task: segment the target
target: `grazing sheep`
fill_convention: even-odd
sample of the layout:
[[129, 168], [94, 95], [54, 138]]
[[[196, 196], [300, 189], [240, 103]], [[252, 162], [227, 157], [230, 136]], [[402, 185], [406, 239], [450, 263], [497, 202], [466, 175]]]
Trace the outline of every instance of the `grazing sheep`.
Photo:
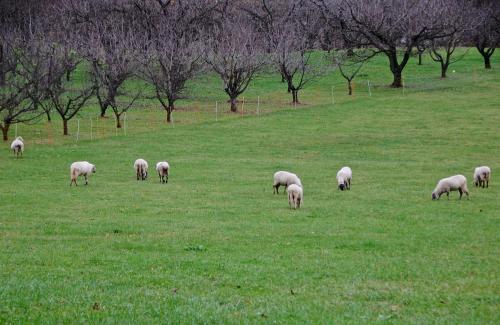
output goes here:
[[156, 169], [158, 173], [160, 181], [160, 183], [168, 183], [169, 171], [169, 166], [168, 162], [164, 161], [160, 162], [159, 161], [156, 165]]
[[489, 181], [491, 172], [491, 169], [487, 166], [480, 166], [482, 167], [477, 167], [474, 172], [473, 181], [476, 186], [481, 186], [484, 188], [486, 182], [486, 187], [490, 186], [489, 185]]
[[279, 171], [274, 174], [273, 193], [279, 193], [279, 187], [281, 186], [285, 186], [285, 190], [289, 185], [295, 184], [301, 187], [302, 187], [301, 181], [297, 175], [289, 172], [283, 171]]
[[85, 180], [85, 185], [88, 185], [88, 178], [91, 174], [96, 172], [96, 170], [95, 165], [88, 163], [90, 162], [84, 161], [78, 161], [80, 162], [75, 162], [71, 164], [70, 169], [70, 174], [71, 178], [70, 187], [74, 181], [76, 187], [77, 185], [77, 180], [78, 176], [84, 176]]
[[288, 194], [288, 197], [290, 208], [296, 209], [300, 207], [303, 202], [303, 191], [302, 187], [296, 184], [292, 184], [288, 186], [286, 190]]
[[143, 159], [137, 159], [134, 164], [134, 169], [136, 170], [137, 180], [146, 180], [148, 175], [148, 163]]
[[461, 175], [457, 175], [441, 179], [432, 193], [432, 200], [438, 200], [442, 194], [446, 193], [449, 200], [449, 195], [451, 191], [459, 191], [460, 195], [460, 200], [463, 193], [467, 193], [467, 198], [469, 198], [469, 193], [467, 187], [467, 181], [465, 176]]
[[343, 167], [338, 171], [337, 176], [338, 188], [342, 191], [344, 191], [344, 189], [350, 190], [352, 177], [352, 172], [351, 168], [347, 167]]
[[24, 147], [24, 142], [23, 138], [19, 136], [11, 143], [11, 149], [12, 149], [15, 156], [18, 157], [23, 155]]

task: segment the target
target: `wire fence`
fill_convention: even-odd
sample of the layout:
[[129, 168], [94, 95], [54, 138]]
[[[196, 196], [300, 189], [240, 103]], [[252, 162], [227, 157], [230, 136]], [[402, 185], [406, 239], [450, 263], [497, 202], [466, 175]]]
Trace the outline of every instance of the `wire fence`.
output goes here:
[[[296, 109], [311, 105], [328, 105], [335, 107], [349, 101], [360, 99], [368, 100], [385, 96], [404, 95], [420, 94], [424, 92], [467, 89], [471, 87], [471, 82], [475, 82], [481, 79], [479, 72], [474, 67], [456, 74], [452, 68], [449, 72], [450, 78], [442, 81], [437, 75], [409, 76], [403, 79], [404, 87], [399, 89], [390, 89], [386, 79], [384, 83], [372, 81], [367, 75], [360, 74], [352, 83], [353, 92], [351, 96], [347, 95], [347, 82], [341, 79], [337, 79], [328, 86], [323, 85], [316, 87], [312, 85], [301, 92], [305, 104], [291, 104], [287, 95], [282, 93], [262, 96], [243, 96], [239, 98], [237, 113], [230, 113], [228, 101], [209, 101], [205, 99], [198, 101], [191, 101], [179, 106], [172, 114], [172, 123], [166, 123], [166, 112], [158, 107], [154, 101], [137, 102], [131, 110], [121, 116], [121, 128], [116, 127], [116, 119], [112, 112], [108, 111], [108, 117], [104, 118], [92, 115], [90, 111], [86, 111], [68, 122], [69, 136], [62, 136], [62, 121], [56, 118], [52, 122], [40, 121], [34, 124], [14, 124], [9, 132], [9, 139], [21, 135], [27, 144], [55, 144], [97, 140], [112, 137], [124, 137], [145, 132], [153, 132], [184, 125], [214, 122], [220, 122], [233, 119], [265, 116], [271, 113], [285, 110]], [[500, 90], [500, 85], [493, 84], [489, 86]]]

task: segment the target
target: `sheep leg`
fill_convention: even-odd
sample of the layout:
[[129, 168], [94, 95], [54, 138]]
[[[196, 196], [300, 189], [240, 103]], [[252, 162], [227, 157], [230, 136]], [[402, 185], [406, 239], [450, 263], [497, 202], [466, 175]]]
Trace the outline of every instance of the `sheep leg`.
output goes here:
[[449, 201], [449, 197], [450, 191], [445, 192], [447, 193], [447, 198]]
[[297, 200], [297, 205], [299, 209], [301, 205], [301, 200], [299, 197]]
[[292, 202], [293, 200], [291, 192], [290, 194], [289, 192], [288, 197], [289, 204], [290, 210], [292, 207]]
[[273, 185], [273, 194], [278, 194], [279, 192], [278, 191], [279, 185]]
[[459, 192], [459, 196], [460, 194], [459, 199], [461, 199], [462, 198], [463, 192], [462, 188], [459, 188], [458, 190]]
[[84, 175], [85, 181], [85, 185], [88, 185], [88, 180], [87, 175]]

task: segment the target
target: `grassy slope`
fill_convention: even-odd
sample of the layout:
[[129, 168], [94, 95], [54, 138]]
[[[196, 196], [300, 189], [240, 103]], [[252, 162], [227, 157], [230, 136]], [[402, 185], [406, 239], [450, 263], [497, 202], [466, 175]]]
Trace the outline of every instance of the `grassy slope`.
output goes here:
[[[356, 323], [388, 319], [397, 323], [464, 322], [499, 322], [499, 189], [494, 172], [500, 170], [499, 98], [500, 76], [498, 70], [483, 72], [479, 56], [471, 52], [446, 82], [438, 79], [437, 65], [409, 66], [405, 93], [381, 86], [390, 80], [383, 57], [365, 68], [366, 77], [377, 85], [371, 98], [359, 87], [354, 99], [339, 93], [343, 85], [335, 73], [316, 82], [302, 97], [307, 106], [280, 111], [257, 118], [230, 118], [218, 123], [208, 121], [129, 136], [49, 146], [31, 145], [23, 159], [15, 160], [4, 145], [0, 159], [0, 322], [112, 322], [116, 323], [276, 321], [280, 323], [327, 322], [337, 321]], [[474, 165], [487, 164], [493, 168], [492, 188], [485, 190], [470, 187], [471, 200], [458, 201], [456, 192], [449, 201], [431, 202], [430, 193], [439, 178], [462, 172], [470, 179]], [[272, 195], [272, 173], [281, 168], [299, 173], [305, 186], [305, 205], [300, 211], [289, 211], [285, 195]], [[152, 163], [166, 158], [173, 166], [169, 185], [160, 185], [154, 175], [146, 182], [136, 182], [131, 164], [140, 156]], [[69, 188], [69, 163], [85, 159], [97, 164], [97, 172], [87, 187]], [[258, 78], [246, 96], [261, 95], [274, 98], [286, 96], [277, 76]], [[335, 173], [344, 164], [352, 167], [354, 175], [352, 192], [336, 191]], [[199, 80], [192, 87], [201, 91], [206, 102], [225, 98], [221, 92], [207, 90], [207, 80]], [[331, 85], [336, 84], [336, 106], [329, 105]]]

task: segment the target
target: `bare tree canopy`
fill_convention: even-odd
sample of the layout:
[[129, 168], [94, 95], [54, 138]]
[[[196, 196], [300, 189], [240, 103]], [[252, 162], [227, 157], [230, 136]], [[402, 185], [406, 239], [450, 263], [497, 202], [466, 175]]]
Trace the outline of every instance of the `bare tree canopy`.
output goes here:
[[185, 86], [187, 81], [195, 77], [202, 67], [202, 61], [203, 44], [200, 38], [201, 31], [213, 22], [212, 15], [216, 7], [209, 1], [199, 1], [195, 3], [178, 1], [177, 2], [161, 1], [152, 4], [146, 1], [138, 1], [136, 6], [140, 12], [140, 17], [142, 24], [142, 32], [148, 37], [138, 38], [136, 46], [142, 50], [138, 57], [141, 64], [141, 76], [155, 88], [155, 96], [167, 113], [167, 122], [171, 122], [171, 116], [177, 100], [185, 97]]
[[257, 72], [265, 64], [265, 58], [260, 41], [259, 36], [247, 21], [246, 17], [237, 13], [231, 12], [225, 14], [222, 18], [219, 24], [213, 26], [205, 36], [206, 43], [205, 59], [207, 63], [222, 80], [224, 85], [224, 90], [229, 97], [230, 107], [231, 112], [237, 112], [237, 98], [245, 91]]

